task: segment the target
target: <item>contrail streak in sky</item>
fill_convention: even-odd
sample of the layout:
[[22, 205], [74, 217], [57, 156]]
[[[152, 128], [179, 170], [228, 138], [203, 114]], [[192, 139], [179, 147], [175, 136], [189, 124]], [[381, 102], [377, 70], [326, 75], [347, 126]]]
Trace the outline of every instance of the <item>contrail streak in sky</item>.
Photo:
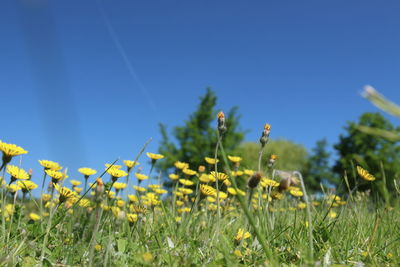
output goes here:
[[99, 0], [96, 2], [98, 3], [98, 7], [99, 9], [103, 19], [107, 27], [107, 29], [115, 45], [125, 64], [130, 74], [133, 79], [137, 84], [143, 95], [144, 95], [157, 118], [159, 117], [158, 114], [157, 108], [151, 96], [146, 88], [140, 80], [135, 70], [128, 57], [124, 48], [119, 40], [119, 39], [104, 10]]

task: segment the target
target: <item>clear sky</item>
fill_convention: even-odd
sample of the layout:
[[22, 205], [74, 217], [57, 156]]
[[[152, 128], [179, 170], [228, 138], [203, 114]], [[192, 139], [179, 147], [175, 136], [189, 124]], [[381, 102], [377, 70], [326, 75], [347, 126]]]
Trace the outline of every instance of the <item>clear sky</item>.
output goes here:
[[[245, 140], [257, 141], [264, 123], [269, 122], [272, 126], [271, 138], [285, 138], [304, 145], [308, 149], [312, 148], [317, 140], [326, 137], [330, 145], [336, 143], [346, 121], [355, 120], [364, 112], [378, 110], [359, 95], [363, 86], [369, 83], [395, 102], [400, 102], [400, 2], [396, 0], [327, 1], [238, 1], [234, 0], [170, 1], [87, 0], [83, 1], [3, 0], [0, 4], [0, 67], [1, 113], [0, 139], [9, 143], [15, 143], [30, 151], [23, 159], [24, 169], [34, 168], [34, 181], [42, 179], [37, 159], [50, 159], [69, 167], [70, 177], [77, 179], [77, 167], [86, 166], [101, 170], [105, 163], [117, 159], [133, 159], [148, 138], [154, 138], [147, 151], [156, 152], [160, 137], [157, 124], [161, 121], [171, 127], [182, 123], [195, 108], [206, 87], [210, 86], [218, 95], [218, 108], [224, 111], [238, 104], [243, 129], [249, 130]], [[389, 117], [397, 126], [399, 121]]]

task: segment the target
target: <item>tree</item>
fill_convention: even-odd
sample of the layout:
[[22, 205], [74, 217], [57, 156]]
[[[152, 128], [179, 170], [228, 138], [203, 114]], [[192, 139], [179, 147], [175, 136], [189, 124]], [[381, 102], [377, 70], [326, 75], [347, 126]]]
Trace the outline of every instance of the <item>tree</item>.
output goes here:
[[[388, 192], [394, 192], [394, 180], [400, 175], [400, 148], [392, 141], [383, 139], [379, 137], [373, 136], [358, 130], [360, 125], [399, 133], [400, 129], [395, 129], [389, 121], [384, 118], [380, 113], [364, 113], [359, 119], [358, 124], [350, 121], [345, 129], [347, 135], [340, 135], [339, 142], [334, 147], [338, 153], [339, 157], [333, 169], [335, 173], [344, 179], [344, 172], [347, 171], [350, 188], [354, 188], [357, 184], [359, 190], [372, 189], [387, 201], [389, 197]], [[373, 182], [362, 182], [355, 174], [355, 165], [359, 165], [367, 170], [378, 179]]]
[[312, 191], [318, 191], [321, 189], [320, 184], [331, 187], [337, 184], [337, 180], [333, 174], [330, 166], [329, 165], [329, 159], [331, 154], [326, 150], [327, 143], [326, 139], [321, 139], [316, 142], [316, 146], [312, 149], [312, 153], [307, 161], [306, 169], [304, 173], [304, 178], [306, 186]]
[[[195, 112], [191, 114], [183, 126], [176, 126], [173, 130], [173, 140], [169, 137], [166, 126], [160, 123], [160, 130], [162, 138], [159, 148], [159, 153], [163, 154], [165, 158], [158, 166], [159, 170], [166, 171], [174, 167], [175, 161], [180, 161], [189, 163], [191, 168], [196, 170], [199, 165], [205, 165], [204, 157], [210, 157], [214, 158], [215, 148], [217, 141], [216, 119], [217, 111], [215, 108], [217, 102], [217, 98], [214, 92], [209, 88], [207, 88], [205, 95], [200, 98], [200, 103]], [[226, 115], [226, 120], [227, 130], [222, 140], [224, 147], [227, 152], [234, 150], [240, 144], [244, 138], [244, 132], [239, 127], [239, 122], [238, 107], [233, 107]]]
[[[266, 170], [270, 155], [274, 154], [278, 156], [278, 158], [274, 166], [274, 168], [282, 170], [288, 170], [292, 171], [296, 170], [302, 172], [304, 168], [307, 161], [307, 151], [302, 145], [296, 144], [290, 141], [282, 139], [276, 140], [270, 140], [267, 144], [264, 150], [262, 164], [262, 169]], [[260, 144], [251, 142], [247, 142], [242, 144], [233, 152], [243, 158], [241, 165], [244, 168], [252, 169], [257, 171], [258, 165], [258, 159], [260, 148]]]

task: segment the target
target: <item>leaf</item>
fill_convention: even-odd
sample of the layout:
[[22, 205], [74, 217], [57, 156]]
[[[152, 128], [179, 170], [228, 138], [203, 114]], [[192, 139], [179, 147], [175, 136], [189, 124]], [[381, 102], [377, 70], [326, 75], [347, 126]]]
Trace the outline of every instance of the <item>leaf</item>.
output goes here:
[[395, 142], [400, 141], [400, 135], [392, 131], [385, 130], [377, 128], [360, 125], [357, 125], [356, 128], [357, 129], [367, 134], [374, 135], [385, 139], [390, 141]]
[[167, 241], [169, 248], [174, 248], [175, 247], [173, 242], [172, 241], [170, 237], [167, 237]]
[[119, 239], [117, 242], [118, 251], [120, 252], [124, 252], [126, 248], [127, 240], [125, 239]]
[[400, 117], [400, 106], [397, 105], [389, 100], [388, 100], [371, 86], [368, 85], [364, 87], [364, 91], [362, 95], [374, 104], [374, 105], [388, 113], [395, 116]]

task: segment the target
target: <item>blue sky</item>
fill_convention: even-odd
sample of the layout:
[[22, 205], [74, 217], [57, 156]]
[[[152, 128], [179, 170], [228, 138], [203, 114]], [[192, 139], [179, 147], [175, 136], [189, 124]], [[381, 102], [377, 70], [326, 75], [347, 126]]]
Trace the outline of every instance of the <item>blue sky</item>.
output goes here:
[[[250, 130], [246, 137], [249, 142], [258, 140], [263, 124], [269, 122], [272, 126], [271, 138], [286, 138], [311, 149], [317, 140], [325, 137], [331, 145], [336, 142], [347, 120], [355, 120], [364, 112], [378, 110], [360, 96], [363, 85], [370, 84], [395, 101], [400, 102], [400, 1], [185, 1], [113, 1], [109, 0], [89, 1], [17, 1], [7, 0], [0, 3], [1, 64], [0, 79], [2, 113], [0, 139], [9, 143], [15, 143], [30, 151], [23, 159], [23, 168], [34, 168], [34, 178], [37, 182], [41, 177], [37, 159], [50, 159], [69, 167], [70, 178], [79, 178], [76, 168], [86, 166], [101, 170], [106, 162], [110, 162], [119, 157], [133, 159], [145, 142], [152, 136], [148, 151], [156, 153], [159, 140], [158, 122], [162, 122], [171, 127], [182, 123], [195, 108], [206, 87], [210, 86], [218, 95], [218, 108], [225, 110], [238, 104], [243, 129]], [[397, 126], [399, 121], [387, 116]]]

